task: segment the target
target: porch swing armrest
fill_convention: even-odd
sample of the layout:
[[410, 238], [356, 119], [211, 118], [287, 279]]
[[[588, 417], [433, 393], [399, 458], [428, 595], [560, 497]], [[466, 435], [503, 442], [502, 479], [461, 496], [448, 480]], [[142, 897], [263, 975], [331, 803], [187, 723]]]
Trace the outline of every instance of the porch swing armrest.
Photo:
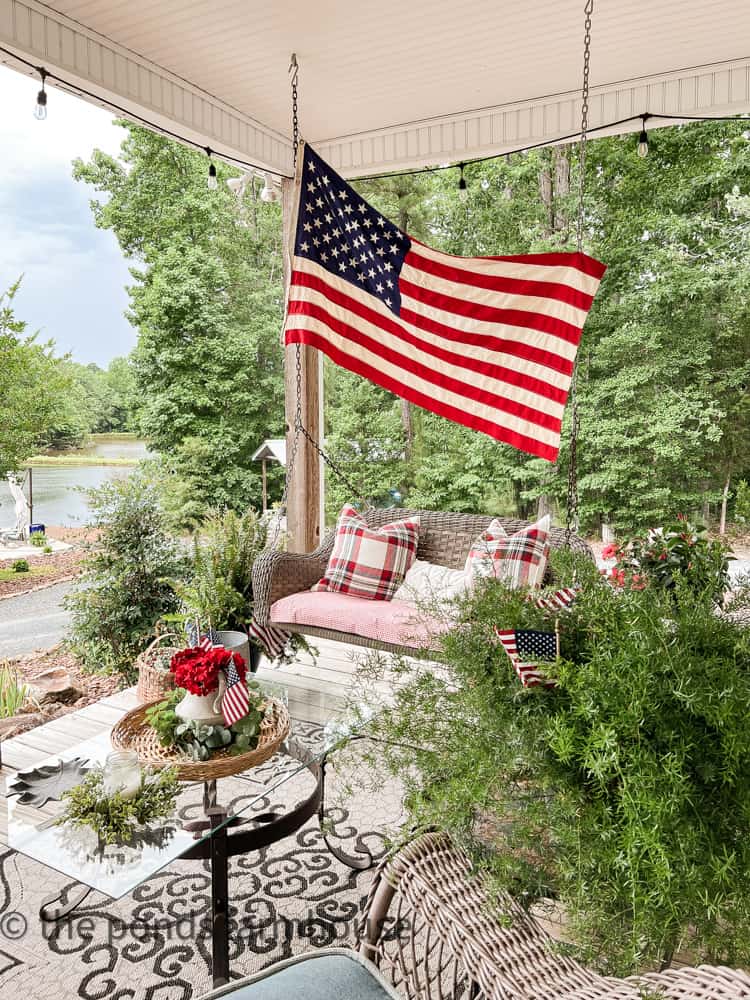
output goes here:
[[256, 621], [263, 626], [268, 624], [272, 605], [281, 598], [310, 589], [324, 574], [329, 556], [322, 546], [313, 552], [306, 554], [277, 551], [269, 551], [261, 555], [255, 562], [252, 573], [253, 595], [253, 614]]

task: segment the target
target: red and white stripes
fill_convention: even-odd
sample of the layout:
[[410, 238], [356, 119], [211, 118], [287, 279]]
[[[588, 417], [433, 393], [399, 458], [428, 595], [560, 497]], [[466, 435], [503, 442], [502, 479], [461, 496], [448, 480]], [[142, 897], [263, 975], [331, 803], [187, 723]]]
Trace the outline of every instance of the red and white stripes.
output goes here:
[[412, 242], [398, 279], [402, 305], [398, 317], [377, 297], [303, 256], [294, 256], [286, 323], [286, 343], [305, 343], [324, 351], [333, 361], [430, 411], [478, 430], [529, 453], [554, 461], [558, 452], [562, 419], [583, 324], [605, 267], [585, 254], [567, 253], [501, 258], [457, 258]]

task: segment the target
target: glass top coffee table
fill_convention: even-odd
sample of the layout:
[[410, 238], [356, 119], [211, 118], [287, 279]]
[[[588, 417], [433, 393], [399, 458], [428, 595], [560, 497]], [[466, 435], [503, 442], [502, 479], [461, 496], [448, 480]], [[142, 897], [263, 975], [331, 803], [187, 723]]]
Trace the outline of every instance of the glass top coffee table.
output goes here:
[[[122, 897], [178, 858], [209, 861], [211, 872], [212, 975], [215, 986], [229, 981], [229, 907], [228, 862], [231, 857], [260, 849], [291, 835], [317, 815], [323, 838], [336, 858], [356, 870], [365, 870], [374, 863], [366, 848], [357, 856], [348, 855], [331, 838], [323, 821], [327, 757], [349, 732], [342, 714], [342, 698], [302, 688], [263, 683], [267, 693], [287, 702], [292, 718], [291, 732], [280, 752], [264, 765], [231, 777], [202, 783], [184, 782], [172, 817], [139, 832], [127, 843], [103, 847], [93, 830], [54, 824], [63, 806], [50, 786], [64, 762], [79, 761], [82, 767], [103, 763], [111, 749], [108, 731], [71, 746], [38, 765], [53, 779], [44, 783], [27, 776], [24, 787], [21, 772], [7, 782], [8, 846], [74, 880], [78, 885], [74, 891], [45, 899], [38, 915], [43, 922], [59, 921], [72, 914], [93, 888], [114, 899]], [[287, 807], [268, 809], [269, 797], [296, 780], [300, 788]], [[36, 801], [24, 801], [23, 790], [28, 785], [37, 795]], [[44, 803], [38, 800], [51, 790], [54, 796]]]

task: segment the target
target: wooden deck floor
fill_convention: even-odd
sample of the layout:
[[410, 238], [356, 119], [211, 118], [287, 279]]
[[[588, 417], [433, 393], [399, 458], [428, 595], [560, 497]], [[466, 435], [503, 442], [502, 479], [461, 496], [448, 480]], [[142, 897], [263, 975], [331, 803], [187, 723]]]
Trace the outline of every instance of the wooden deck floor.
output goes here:
[[[324, 721], [338, 708], [343, 708], [355, 668], [353, 657], [362, 655], [361, 649], [321, 639], [317, 644], [319, 655], [315, 663], [306, 653], [292, 664], [276, 669], [264, 660], [257, 675], [259, 679], [282, 684], [288, 689], [290, 711], [293, 718], [308, 721]], [[110, 696], [90, 706], [49, 722], [17, 737], [4, 741], [2, 745], [3, 775], [36, 766], [46, 758], [81, 741], [109, 730], [123, 714], [137, 705], [135, 689], [131, 688]]]

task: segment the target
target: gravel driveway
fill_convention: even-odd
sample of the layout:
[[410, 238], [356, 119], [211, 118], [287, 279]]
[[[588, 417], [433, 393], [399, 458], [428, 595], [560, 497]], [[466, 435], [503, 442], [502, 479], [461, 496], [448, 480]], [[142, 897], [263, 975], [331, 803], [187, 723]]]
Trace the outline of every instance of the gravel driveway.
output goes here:
[[0, 659], [19, 657], [38, 649], [48, 649], [60, 641], [66, 631], [70, 615], [62, 607], [61, 601], [74, 584], [68, 581], [24, 595], [0, 601]]

